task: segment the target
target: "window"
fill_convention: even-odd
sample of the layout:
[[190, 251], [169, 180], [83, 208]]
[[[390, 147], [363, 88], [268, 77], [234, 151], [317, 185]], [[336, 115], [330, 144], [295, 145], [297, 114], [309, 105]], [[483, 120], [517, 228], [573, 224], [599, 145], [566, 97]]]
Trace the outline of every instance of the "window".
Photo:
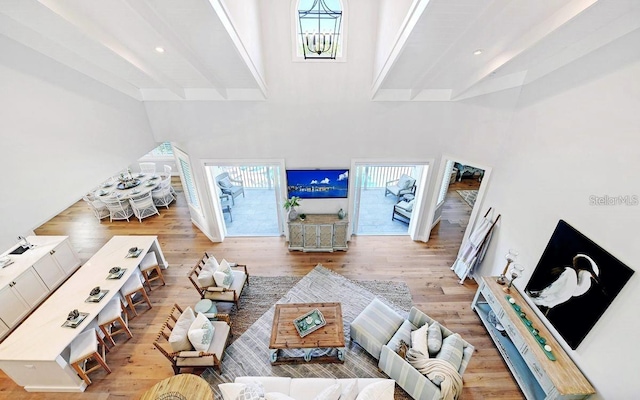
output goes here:
[[186, 190], [186, 197], [189, 204], [196, 209], [199, 210], [200, 208], [198, 197], [195, 185], [193, 179], [188, 160], [187, 160], [180, 155], [179, 154], [178, 159], [184, 186]]
[[163, 158], [170, 157], [172, 158], [174, 154], [173, 149], [170, 142], [164, 142], [150, 152], [143, 157], [157, 158], [161, 157]]
[[439, 205], [444, 201], [449, 185], [451, 176], [451, 172], [454, 164], [454, 161], [448, 160], [445, 166], [445, 176], [443, 177], [442, 186], [441, 186], [438, 198], [437, 205]]
[[296, 0], [297, 5], [294, 14], [295, 36], [294, 42], [296, 50], [295, 54], [296, 58], [309, 59], [342, 59], [345, 53], [344, 26], [344, 8], [341, 0]]

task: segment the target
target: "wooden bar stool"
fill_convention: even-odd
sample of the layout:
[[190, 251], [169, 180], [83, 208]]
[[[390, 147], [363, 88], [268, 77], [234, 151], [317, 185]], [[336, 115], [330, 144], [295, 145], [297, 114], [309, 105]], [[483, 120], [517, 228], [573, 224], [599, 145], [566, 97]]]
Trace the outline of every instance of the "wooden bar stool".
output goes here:
[[[120, 292], [125, 298], [132, 313], [134, 317], [138, 315], [135, 306], [144, 302], [146, 302], [150, 309], [152, 306], [145, 289], [141, 278], [141, 273], [139, 269], [135, 269], [133, 273], [123, 286]], [[134, 301], [134, 296], [138, 295], [142, 295], [139, 301]]]
[[104, 335], [105, 339], [109, 341], [115, 347], [115, 342], [112, 337], [123, 332], [130, 338], [132, 338], [132, 334], [128, 327], [128, 316], [122, 302], [119, 294], [110, 300], [98, 316], [98, 325]]
[[85, 331], [94, 330], [96, 333], [99, 344], [104, 347], [105, 351], [109, 353], [109, 349], [104, 341], [105, 335], [98, 325], [97, 319], [92, 319], [89, 323], [83, 332]]
[[[92, 384], [88, 374], [102, 367], [108, 373], [112, 373], [105, 361], [105, 347], [103, 346], [101, 351], [99, 351], [97, 332], [93, 328], [83, 332], [74, 339], [70, 346], [70, 364], [87, 385]], [[92, 358], [97, 364], [87, 369], [87, 364]]]
[[163, 286], [166, 284], [158, 262], [156, 256], [155, 252], [149, 251], [142, 260], [139, 265], [139, 268], [148, 287], [150, 292], [152, 289], [151, 282], [160, 279]]

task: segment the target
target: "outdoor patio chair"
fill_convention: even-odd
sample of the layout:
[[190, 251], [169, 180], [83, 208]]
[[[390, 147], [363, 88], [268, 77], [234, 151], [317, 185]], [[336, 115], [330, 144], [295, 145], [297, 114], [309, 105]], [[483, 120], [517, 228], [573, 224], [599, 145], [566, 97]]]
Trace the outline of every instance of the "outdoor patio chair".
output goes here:
[[395, 180], [387, 181], [385, 185], [385, 198], [389, 194], [395, 195], [398, 201], [401, 197], [407, 194], [415, 194], [416, 184], [416, 180], [413, 178], [405, 174], [403, 174], [400, 178]]
[[242, 194], [243, 197], [245, 197], [244, 190], [244, 185], [242, 180], [232, 179], [227, 171], [217, 176], [215, 179], [218, 186], [221, 190], [222, 194], [226, 194], [231, 196], [232, 205], [235, 205], [235, 198]]
[[405, 201], [401, 201], [395, 205], [393, 209], [392, 220], [397, 220], [408, 224], [411, 218], [413, 208], [415, 200], [408, 201], [410, 202]]

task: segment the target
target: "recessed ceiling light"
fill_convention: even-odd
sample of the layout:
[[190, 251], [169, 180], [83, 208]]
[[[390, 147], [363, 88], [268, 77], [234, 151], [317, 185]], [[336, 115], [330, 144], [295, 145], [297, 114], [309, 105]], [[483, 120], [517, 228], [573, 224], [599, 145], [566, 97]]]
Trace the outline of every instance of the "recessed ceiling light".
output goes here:
[[160, 53], [164, 53], [165, 51], [166, 50], [162, 47], [159, 46], [155, 48], [156, 52]]
[[473, 54], [475, 55], [479, 55], [483, 53], [483, 50], [482, 49], [478, 49], [474, 51]]

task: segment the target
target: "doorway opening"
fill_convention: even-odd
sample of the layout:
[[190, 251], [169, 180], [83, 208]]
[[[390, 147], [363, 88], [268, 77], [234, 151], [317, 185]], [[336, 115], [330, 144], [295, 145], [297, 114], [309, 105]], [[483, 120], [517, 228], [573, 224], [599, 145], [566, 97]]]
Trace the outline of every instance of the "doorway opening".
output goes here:
[[280, 167], [276, 165], [209, 165], [205, 166], [212, 200], [218, 202], [224, 219], [225, 236], [229, 237], [252, 236], [279, 236], [283, 234], [283, 230], [280, 217]]
[[[409, 226], [415, 215], [412, 215], [413, 207], [417, 193], [421, 191], [419, 187], [422, 175], [428, 171], [428, 165], [400, 163], [365, 163], [356, 165], [356, 173], [354, 197], [354, 213], [356, 217], [353, 222], [353, 233], [359, 235], [409, 235]], [[396, 206], [407, 207], [408, 211], [404, 210], [400, 213], [396, 213]]]

